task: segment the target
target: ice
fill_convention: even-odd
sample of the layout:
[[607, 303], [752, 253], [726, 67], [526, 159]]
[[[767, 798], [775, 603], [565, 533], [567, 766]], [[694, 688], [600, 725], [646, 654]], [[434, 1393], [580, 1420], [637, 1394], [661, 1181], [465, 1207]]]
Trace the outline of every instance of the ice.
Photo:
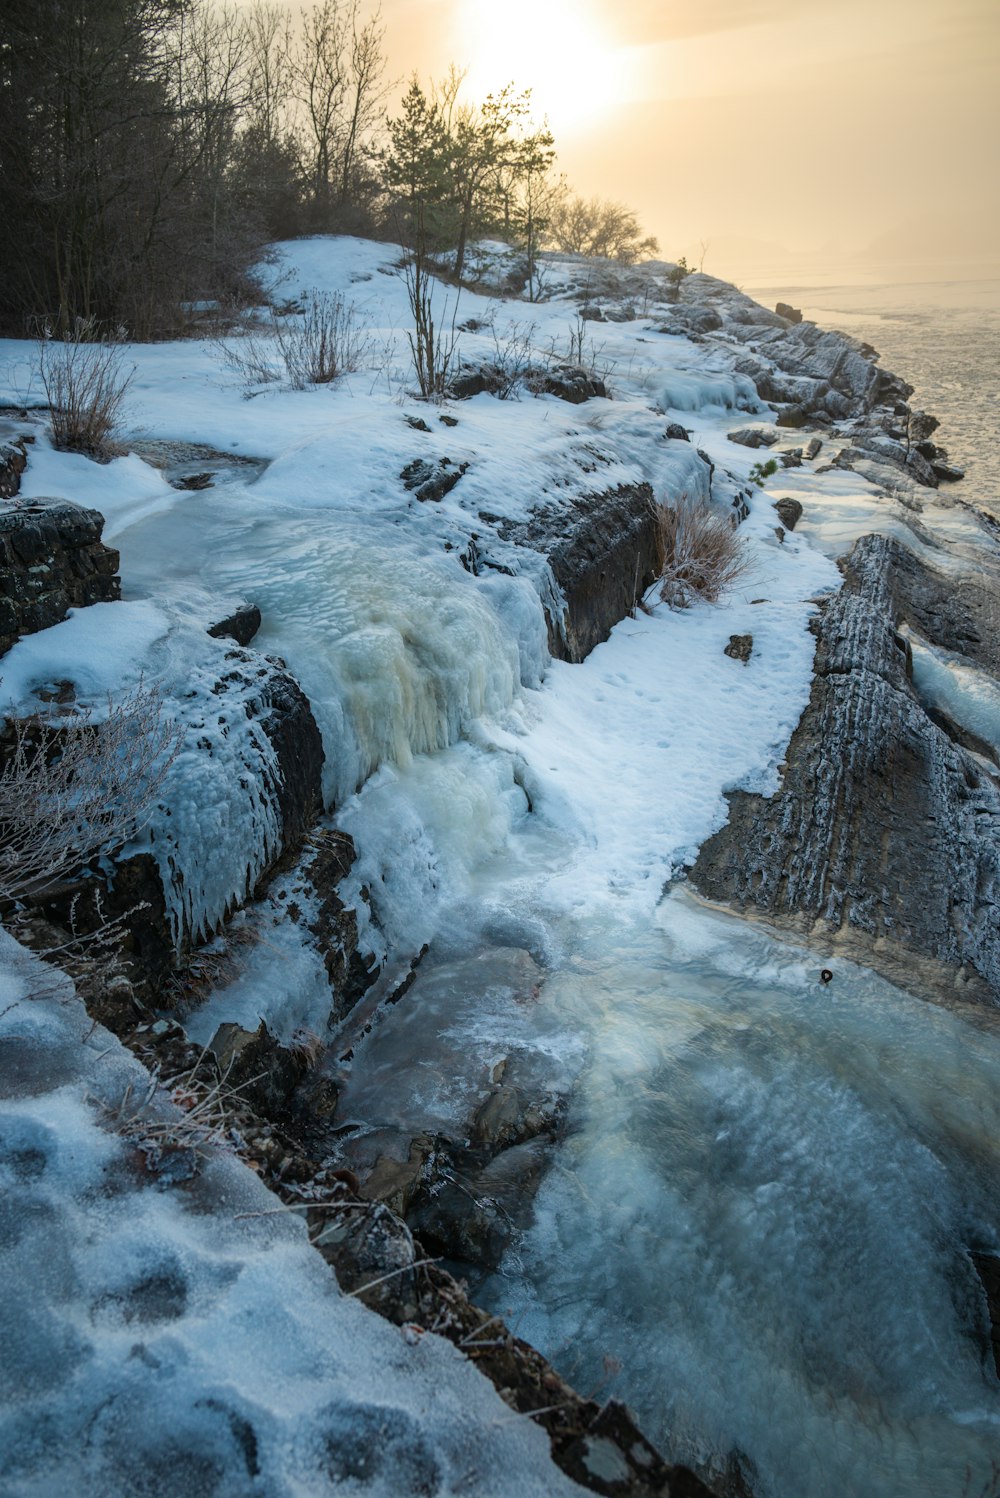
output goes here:
[[282, 1211], [254, 1175], [235, 1160], [214, 1153], [187, 1189], [148, 1179], [114, 1124], [140, 1110], [150, 1079], [107, 1032], [92, 1026], [67, 982], [52, 996], [52, 973], [0, 932], [0, 1059], [23, 1039], [44, 1059], [54, 1083], [23, 1092], [6, 1065], [0, 1075], [0, 1246], [5, 1278], [0, 1369], [0, 1448], [4, 1455], [3, 1492], [11, 1498], [39, 1498], [60, 1490], [85, 1498], [134, 1498], [150, 1493], [222, 1498], [260, 1491], [276, 1498], [328, 1493], [330, 1486], [383, 1498], [417, 1490], [442, 1495], [472, 1490], [502, 1498], [513, 1490], [538, 1498], [580, 1492], [551, 1465], [545, 1433], [512, 1413], [458, 1350], [428, 1334], [410, 1345], [399, 1331], [338, 1290], [333, 1276], [309, 1244], [303, 1221]]
[[[263, 609], [258, 648], [281, 657], [308, 694], [324, 737], [328, 807], [359, 847], [352, 888], [367, 890], [375, 919], [361, 934], [398, 977], [428, 942], [413, 988], [397, 1004], [350, 1017], [343, 1033], [358, 1041], [343, 1093], [360, 1120], [397, 1130], [460, 1129], [497, 1064], [514, 1056], [540, 1087], [577, 1084], [569, 1136], [539, 1198], [537, 1218], [490, 1293], [585, 1389], [601, 1385], [606, 1354], [625, 1365], [615, 1386], [673, 1452], [722, 1462], [737, 1448], [754, 1461], [760, 1498], [958, 1493], [987, 1479], [998, 1436], [998, 1399], [975, 1341], [986, 1313], [964, 1246], [1000, 1244], [995, 1202], [998, 1064], [994, 1037], [838, 961], [832, 986], [817, 983], [820, 957], [694, 907], [675, 887], [737, 787], [769, 795], [811, 685], [816, 602], [840, 586], [835, 562], [866, 529], [896, 535], [943, 569], [972, 565], [987, 542], [967, 511], [843, 469], [792, 468], [753, 490], [741, 533], [751, 572], [720, 606], [671, 611], [653, 596], [579, 667], [548, 660], [543, 602], [558, 609], [548, 563], [503, 538], [540, 506], [646, 480], [660, 502], [745, 493], [759, 455], [728, 442], [733, 410], [766, 411], [723, 352], [617, 322], [587, 333], [613, 397], [574, 407], [551, 397], [418, 403], [408, 362], [406, 294], [393, 247], [315, 238], [277, 249], [279, 296], [345, 291], [374, 343], [370, 366], [330, 389], [269, 388], [249, 401], [210, 345], [195, 340], [136, 349], [128, 428], [270, 461], [261, 478], [182, 495], [134, 456], [101, 466], [36, 443], [24, 493], [60, 493], [106, 510], [122, 557], [126, 604], [108, 606], [121, 628], [102, 634], [96, 610], [18, 645], [5, 662], [5, 689], [25, 701], [41, 681], [74, 673], [86, 698], [145, 676], [188, 698], [188, 734], [151, 829], [176, 924], [208, 931], [256, 878], [275, 846], [274, 761], [254, 726], [254, 688], [213, 692], [228, 647], [203, 629], [241, 597]], [[512, 1425], [485, 1388], [467, 1402], [468, 1369], [426, 1337], [414, 1349], [336, 1294], [295, 1222], [242, 1216], [272, 1203], [235, 1165], [214, 1164], [188, 1199], [132, 1182], [122, 1150], [82, 1091], [115, 1102], [101, 1067], [132, 1075], [104, 1036], [41, 1043], [77, 1010], [27, 1003], [7, 984], [13, 1015], [9, 1158], [42, 1166], [11, 1200], [18, 1229], [46, 1268], [35, 1341], [9, 1333], [31, 1407], [5, 1415], [4, 1446], [21, 1454], [12, 1494], [132, 1492], [122, 1473], [140, 1467], [149, 1491], [309, 1493], [335, 1482], [347, 1491], [561, 1492], [537, 1433]], [[253, 912], [237, 965], [191, 1025], [202, 1041], [223, 1021], [321, 1030], [327, 999], [320, 962], [278, 903]], [[539, 360], [567, 349], [578, 304], [563, 294], [529, 308], [463, 293], [460, 357], [475, 363], [520, 326]], [[977, 672], [916, 644], [916, 687], [992, 744], [996, 704]], [[413, 460], [468, 466], [441, 502], [418, 502], [401, 477]], [[774, 498], [799, 497], [805, 516], [779, 543]], [[731, 634], [753, 635], [747, 664], [723, 654]], [[667, 410], [680, 413], [692, 441], [664, 439]], [[84, 1085], [73, 1057], [84, 1044], [90, 1072]]]
[[710, 410], [761, 412], [763, 408], [752, 381], [748, 377], [728, 372], [719, 372], [706, 369], [682, 369], [675, 369], [660, 386], [660, 402], [664, 409], [687, 413]]
[[902, 631], [910, 646], [912, 654], [913, 686], [923, 702], [942, 711], [959, 726], [968, 730], [993, 749], [1000, 751], [1000, 686], [995, 679], [960, 656], [930, 646], [910, 629]]

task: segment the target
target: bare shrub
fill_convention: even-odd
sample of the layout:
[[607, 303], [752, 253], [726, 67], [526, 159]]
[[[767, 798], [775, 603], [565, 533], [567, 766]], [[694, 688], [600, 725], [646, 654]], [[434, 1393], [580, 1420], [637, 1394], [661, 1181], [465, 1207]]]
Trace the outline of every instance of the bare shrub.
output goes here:
[[[456, 325], [459, 298], [457, 293], [452, 303], [451, 318], [443, 333], [434, 318], [433, 284], [429, 275], [425, 257], [419, 252], [405, 262], [404, 271], [409, 303], [414, 329], [406, 332], [421, 395], [426, 399], [442, 400], [447, 392], [450, 373], [456, 356], [459, 337]], [[448, 303], [446, 298], [444, 312], [447, 319]]]
[[278, 350], [272, 328], [254, 328], [239, 333], [234, 337], [217, 339], [214, 343], [222, 362], [238, 379], [247, 398], [258, 392], [260, 386], [277, 382], [280, 378], [276, 365]]
[[302, 390], [318, 384], [330, 384], [362, 367], [373, 346], [372, 340], [358, 324], [356, 309], [339, 294], [315, 290], [304, 310], [297, 307], [285, 315], [271, 310], [269, 323], [252, 327], [232, 338], [218, 340], [216, 345], [224, 364], [238, 376], [247, 395], [256, 394], [260, 386], [280, 381], [282, 366], [291, 389]]
[[660, 588], [660, 597], [672, 607], [681, 608], [700, 598], [710, 603], [718, 602], [723, 593], [749, 574], [750, 564], [744, 539], [737, 533], [729, 516], [704, 502], [691, 500], [685, 493], [673, 507], [660, 506], [659, 517], [664, 557]]
[[0, 902], [35, 901], [64, 891], [70, 878], [91, 858], [132, 838], [148, 819], [154, 797], [180, 745], [179, 731], [163, 719], [159, 691], [140, 687], [109, 709], [100, 722], [84, 712], [68, 723], [36, 715], [7, 723], [8, 747], [0, 773]]
[[314, 291], [301, 321], [274, 319], [274, 330], [292, 389], [304, 389], [313, 384], [328, 384], [360, 368], [372, 342], [358, 325], [355, 310], [340, 294]]
[[123, 345], [124, 329], [105, 329], [93, 318], [77, 319], [72, 332], [63, 338], [55, 338], [49, 325], [42, 327], [38, 342], [38, 369], [50, 411], [51, 432], [57, 448], [81, 452], [95, 458], [108, 458], [116, 452], [114, 436], [119, 424], [123, 402], [135, 369], [126, 365]]

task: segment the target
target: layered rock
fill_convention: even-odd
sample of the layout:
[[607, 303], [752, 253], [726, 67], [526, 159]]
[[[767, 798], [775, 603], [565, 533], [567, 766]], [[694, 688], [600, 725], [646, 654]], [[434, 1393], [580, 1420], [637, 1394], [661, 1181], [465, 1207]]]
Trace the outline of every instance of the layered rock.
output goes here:
[[101, 542], [104, 520], [100, 513], [60, 499], [41, 499], [0, 512], [0, 655], [6, 652], [22, 634], [34, 633], [62, 621], [70, 609], [120, 598], [119, 553]]
[[966, 747], [967, 735], [918, 700], [911, 678], [909, 646], [898, 630], [908, 624], [939, 648], [962, 651], [986, 669], [1000, 668], [996, 644], [1000, 595], [986, 579], [955, 580], [933, 571], [893, 539], [862, 537], [843, 565], [844, 586], [816, 623], [816, 673], [810, 701], [789, 746], [780, 791], [770, 799], [741, 792], [731, 794], [729, 823], [703, 846], [690, 877], [702, 895], [804, 930], [931, 997], [961, 996], [989, 1002], [1000, 996], [1000, 791], [994, 765]]
[[607, 639], [614, 625], [633, 611], [638, 600], [661, 572], [663, 554], [658, 517], [651, 487], [643, 482], [592, 495], [576, 496], [559, 504], [550, 504], [538, 509], [527, 523], [498, 522], [497, 528], [505, 538], [545, 554], [565, 602], [561, 618], [548, 611], [549, 649], [555, 657], [574, 662], [582, 661], [597, 644]]

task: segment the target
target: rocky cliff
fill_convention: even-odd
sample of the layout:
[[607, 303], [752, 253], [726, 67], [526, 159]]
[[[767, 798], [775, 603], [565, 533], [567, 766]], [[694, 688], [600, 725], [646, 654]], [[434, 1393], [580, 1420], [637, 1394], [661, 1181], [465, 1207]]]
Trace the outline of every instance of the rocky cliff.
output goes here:
[[702, 895], [809, 933], [819, 942], [885, 971], [904, 985], [942, 997], [958, 996], [990, 1002], [1000, 994], [1000, 792], [995, 751], [921, 698], [913, 683], [910, 649], [901, 629], [911, 625], [932, 645], [965, 655], [993, 673], [1000, 665], [997, 630], [1000, 595], [987, 579], [956, 579], [925, 564], [897, 542], [874, 534], [861, 538], [843, 564], [844, 586], [816, 621], [816, 673], [810, 701], [789, 746], [780, 791], [770, 798], [735, 792], [726, 826], [702, 847], [690, 877]]

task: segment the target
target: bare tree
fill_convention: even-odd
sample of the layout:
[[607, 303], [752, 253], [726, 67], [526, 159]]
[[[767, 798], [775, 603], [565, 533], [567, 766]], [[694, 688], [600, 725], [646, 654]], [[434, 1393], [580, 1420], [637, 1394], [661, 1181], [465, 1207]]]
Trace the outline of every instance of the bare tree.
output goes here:
[[557, 249], [573, 253], [610, 258], [629, 265], [657, 251], [659, 242], [653, 237], [644, 237], [636, 213], [619, 203], [597, 199], [587, 199], [568, 194], [555, 204], [551, 217], [549, 239]]

